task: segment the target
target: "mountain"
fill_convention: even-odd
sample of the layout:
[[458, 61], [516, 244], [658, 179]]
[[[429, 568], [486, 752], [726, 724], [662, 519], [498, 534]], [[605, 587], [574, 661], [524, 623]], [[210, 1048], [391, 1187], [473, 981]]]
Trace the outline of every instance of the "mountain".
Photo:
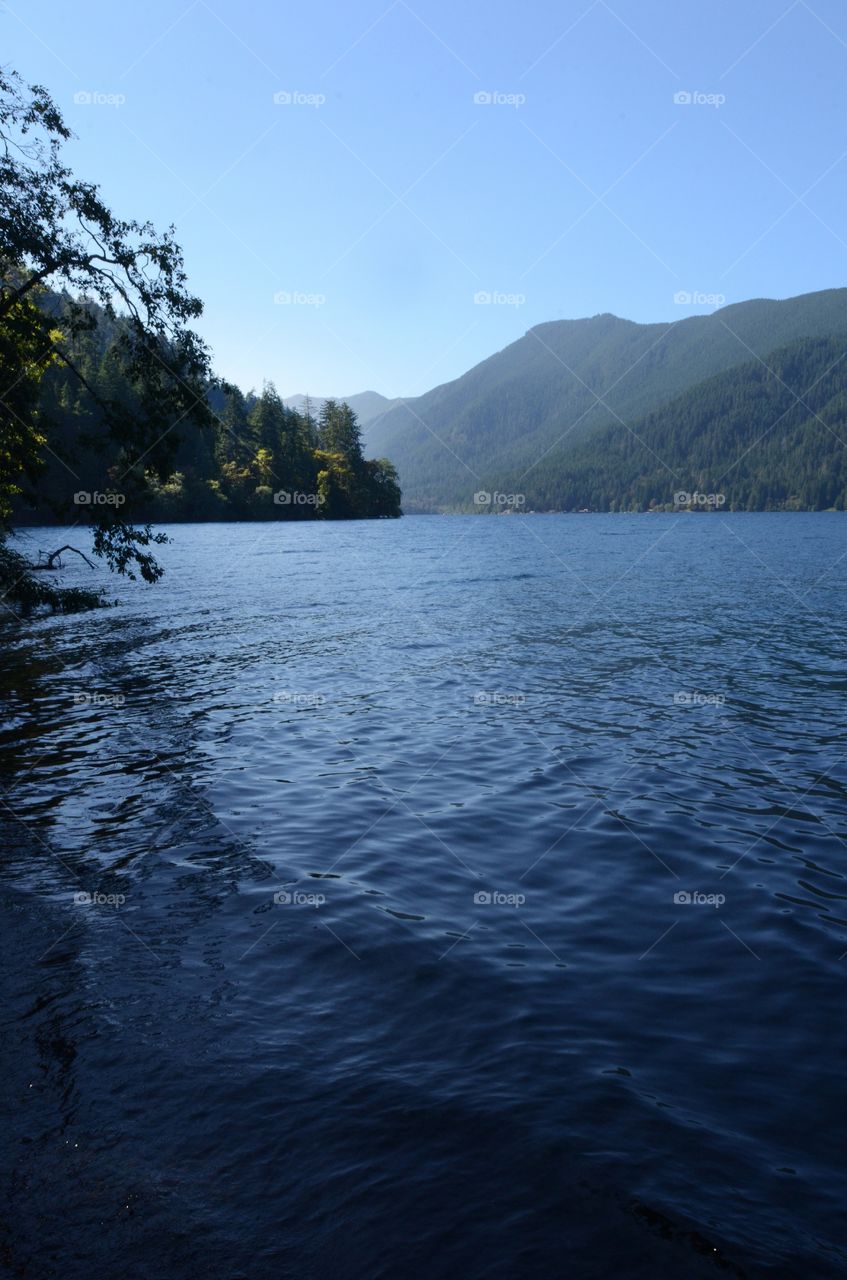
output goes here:
[[[363, 432], [363, 440], [368, 444], [368, 426], [382, 416], [385, 412], [401, 402], [397, 400], [391, 400], [374, 391], [366, 391], [347, 397], [335, 397], [346, 402], [356, 413]], [[301, 393], [284, 399], [283, 404], [302, 413], [308, 396]], [[309, 397], [313, 415], [317, 416], [326, 398], [322, 397]]]
[[[627, 426], [618, 424], [599, 430], [570, 450], [523, 477], [506, 476], [502, 492], [521, 493], [524, 509], [631, 511], [689, 505], [696, 510], [847, 509], [847, 338], [802, 339], [704, 381], [662, 407]], [[675, 495], [700, 495], [687, 504], [675, 500]]]
[[542, 324], [457, 379], [418, 397], [397, 403], [370, 422], [368, 450], [377, 456], [390, 456], [400, 472], [406, 510], [470, 509], [475, 491], [505, 489], [506, 476], [519, 491], [526, 491], [546, 472], [560, 472], [568, 453], [596, 433], [623, 421], [629, 424], [653, 412], [706, 379], [797, 340], [847, 333], [847, 289], [835, 289], [784, 300], [759, 299], [727, 306], [711, 314], [664, 323], [640, 324], [611, 315]]

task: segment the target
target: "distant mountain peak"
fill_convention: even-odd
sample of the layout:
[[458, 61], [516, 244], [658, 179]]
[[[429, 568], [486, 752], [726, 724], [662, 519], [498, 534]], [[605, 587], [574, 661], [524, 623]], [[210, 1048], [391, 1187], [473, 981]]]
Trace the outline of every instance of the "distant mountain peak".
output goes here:
[[329, 397], [301, 393], [283, 398], [285, 405], [296, 410], [302, 410], [308, 397], [312, 413], [317, 415], [327, 399], [334, 399], [340, 402], [346, 402], [356, 413], [363, 431], [364, 441], [368, 445], [368, 427], [399, 402], [390, 400], [372, 389], [354, 395]]

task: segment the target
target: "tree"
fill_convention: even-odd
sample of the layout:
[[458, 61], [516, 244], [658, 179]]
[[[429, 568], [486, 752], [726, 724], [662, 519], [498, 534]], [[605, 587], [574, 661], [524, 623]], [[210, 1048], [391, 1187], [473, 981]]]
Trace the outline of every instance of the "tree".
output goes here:
[[13, 501], [22, 492], [21, 481], [35, 479], [46, 440], [38, 426], [39, 386], [47, 365], [54, 336], [45, 317], [39, 310], [32, 297], [22, 296], [6, 310], [4, 321], [0, 326], [0, 365], [3, 387], [0, 403], [2, 434], [0, 438], [0, 521], [5, 526], [12, 515]]
[[[10, 531], [11, 500], [25, 482], [33, 482], [51, 444], [51, 426], [37, 406], [37, 387], [50, 363], [58, 361], [71, 372], [92, 405], [111, 474], [103, 473], [104, 488], [120, 488], [124, 503], [84, 507], [93, 525], [95, 551], [116, 571], [155, 582], [162, 572], [147, 546], [165, 538], [131, 524], [132, 509], [149, 491], [149, 476], [165, 483], [173, 469], [180, 424], [209, 425], [209, 355], [190, 325], [202, 312], [202, 303], [188, 291], [182, 255], [172, 228], [160, 235], [150, 223], [118, 218], [105, 204], [96, 185], [76, 178], [63, 159], [62, 146], [73, 137], [44, 87], [26, 86], [16, 72], [0, 70], [0, 329], [0, 537], [4, 542]], [[117, 327], [111, 355], [124, 385], [132, 394], [119, 399], [100, 395], [75, 361], [76, 348], [97, 325], [100, 314]], [[5, 598], [25, 605], [33, 602], [33, 584], [17, 559], [12, 573], [2, 574]], [[60, 328], [39, 304], [48, 288], [66, 290]], [[79, 600], [39, 585], [40, 602], [76, 608]], [[11, 551], [0, 546], [8, 567]], [[60, 455], [63, 465], [72, 473], [72, 463]]]
[[401, 493], [397, 471], [393, 464], [388, 459], [376, 459], [365, 462], [368, 485], [369, 512], [372, 516], [397, 518], [401, 515]]
[[224, 391], [224, 398], [215, 422], [215, 457], [220, 467], [229, 461], [243, 465], [249, 461], [248, 420], [248, 411], [245, 397], [237, 386], [227, 386]]
[[318, 425], [313, 413], [312, 408], [311, 400], [308, 394], [304, 398], [302, 411], [303, 429], [303, 433], [309, 449], [313, 450], [318, 447]]
[[328, 399], [323, 404], [319, 417], [319, 443], [322, 451], [341, 454], [354, 468], [363, 462], [361, 434], [356, 414], [346, 402], [339, 404], [336, 400]]

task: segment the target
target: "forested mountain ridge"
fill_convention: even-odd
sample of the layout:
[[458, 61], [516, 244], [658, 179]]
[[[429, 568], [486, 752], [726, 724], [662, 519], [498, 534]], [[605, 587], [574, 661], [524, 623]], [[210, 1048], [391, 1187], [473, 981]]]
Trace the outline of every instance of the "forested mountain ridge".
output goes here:
[[475, 488], [505, 486], [507, 476], [531, 475], [533, 466], [547, 467], [594, 433], [622, 420], [633, 423], [705, 379], [800, 338], [847, 333], [847, 289], [833, 289], [781, 301], [759, 299], [727, 306], [709, 315], [688, 317], [674, 322], [644, 325], [606, 314], [584, 319], [543, 323], [457, 379], [390, 409], [370, 426], [370, 444], [376, 452], [389, 454], [401, 473], [407, 509], [435, 510], [464, 507]]
[[[619, 424], [600, 430], [568, 452], [550, 458], [528, 475], [507, 475], [502, 488], [521, 493], [523, 509], [633, 511], [691, 506], [695, 510], [847, 509], [847, 333], [842, 337], [802, 339], [701, 382], [660, 409], [626, 426]], [[687, 504], [680, 497], [685, 494], [702, 496]]]

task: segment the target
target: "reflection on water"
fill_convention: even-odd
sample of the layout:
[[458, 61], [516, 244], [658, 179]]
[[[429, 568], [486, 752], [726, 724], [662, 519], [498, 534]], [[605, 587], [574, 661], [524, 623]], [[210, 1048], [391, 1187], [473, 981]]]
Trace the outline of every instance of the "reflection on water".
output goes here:
[[840, 1119], [847, 906], [845, 847], [845, 545], [840, 515], [420, 519], [359, 525], [176, 526], [163, 585], [118, 584], [119, 609], [3, 627], [0, 821], [3, 830], [4, 1096], [10, 1110], [13, 1160], [0, 1211], [1, 1248], [13, 1275], [186, 1277], [654, 1275], [839, 1276], [846, 1268], [835, 1217], [845, 1195]]

